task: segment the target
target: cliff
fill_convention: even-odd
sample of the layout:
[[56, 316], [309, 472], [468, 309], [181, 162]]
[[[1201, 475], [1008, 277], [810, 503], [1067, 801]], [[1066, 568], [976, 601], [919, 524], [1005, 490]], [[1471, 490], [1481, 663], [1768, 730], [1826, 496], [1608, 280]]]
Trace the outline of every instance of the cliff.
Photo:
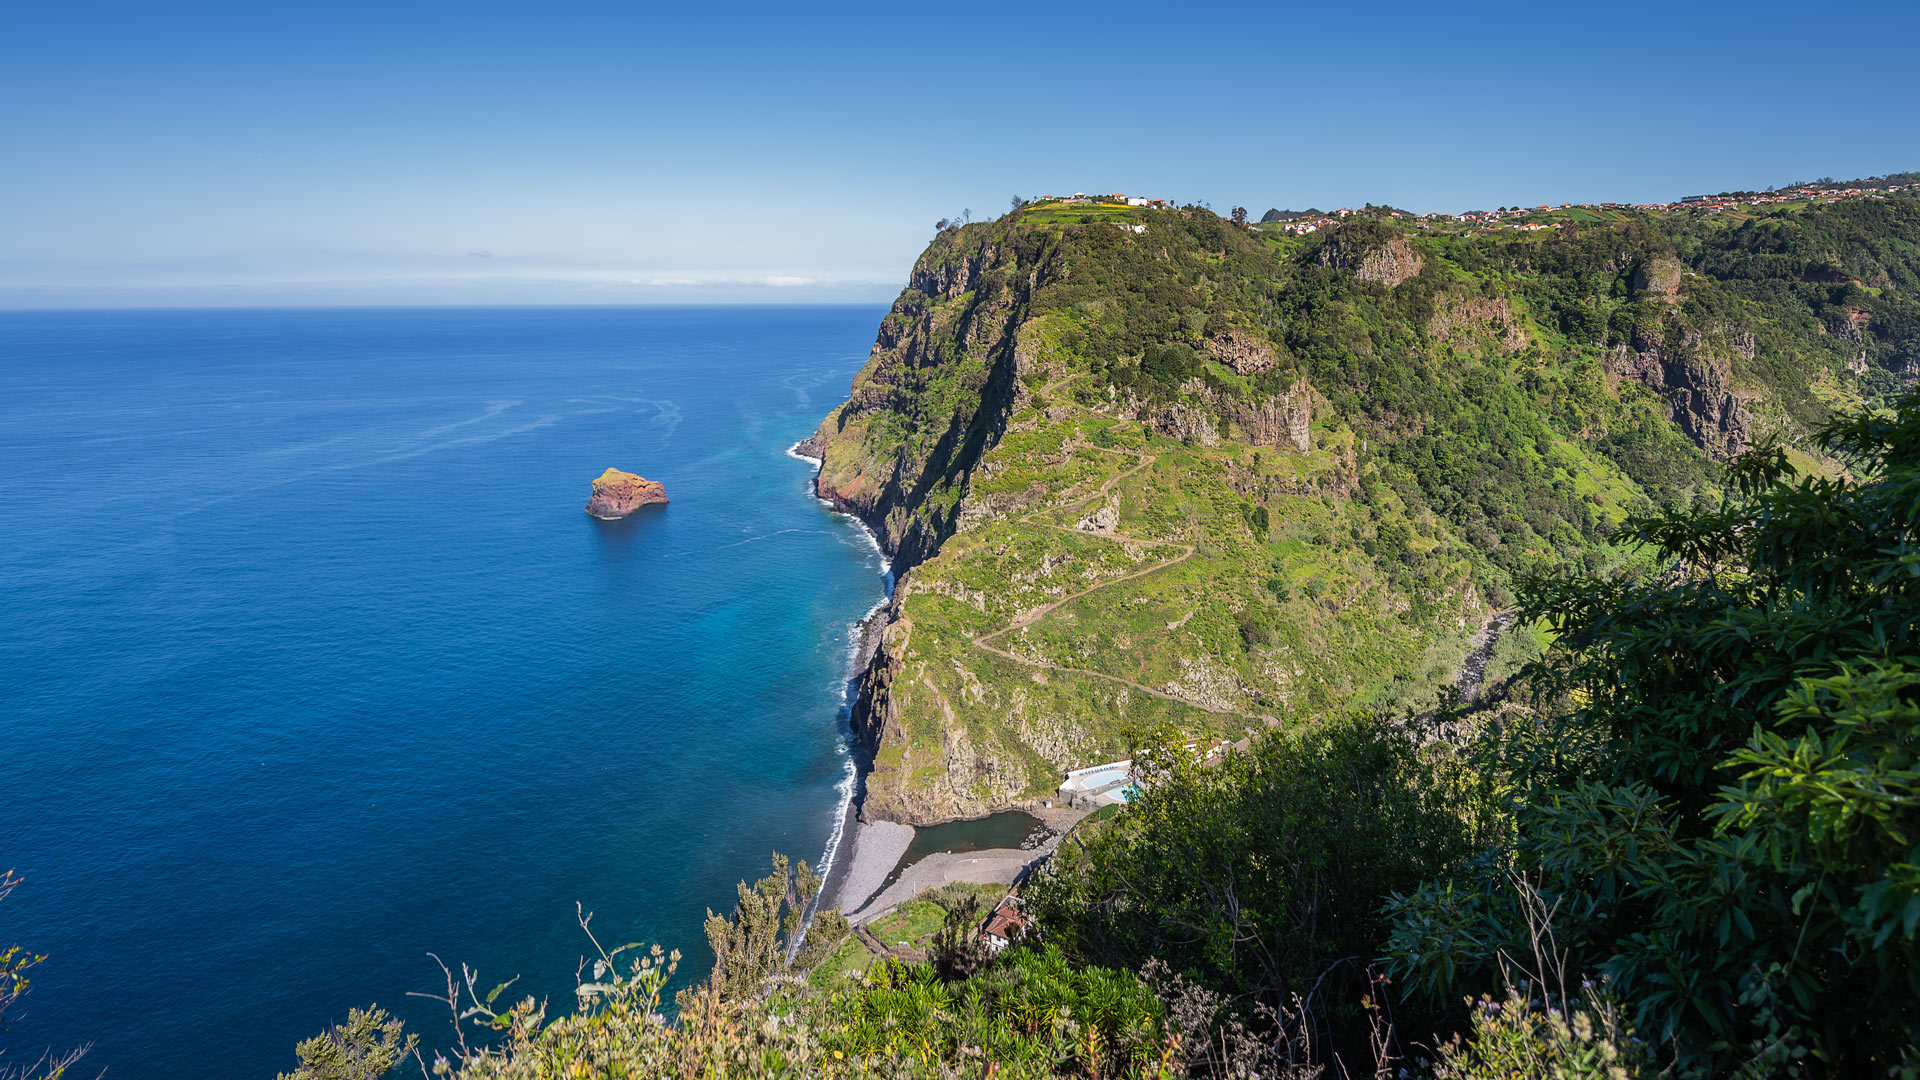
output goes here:
[[930, 554], [954, 527], [969, 471], [1000, 431], [1018, 395], [1019, 358], [1014, 340], [1028, 297], [1040, 281], [1048, 247], [1044, 238], [992, 224], [943, 231], [917, 261], [908, 283], [881, 324], [867, 363], [855, 378], [848, 401], [826, 419], [802, 450], [822, 460], [815, 486], [819, 496], [868, 523], [902, 570]]
[[852, 719], [869, 763], [862, 813], [916, 825], [1046, 802], [1064, 770], [1125, 756], [1132, 733], [1164, 723], [1196, 738], [1229, 738], [1358, 706], [1393, 711], [1423, 707], [1454, 675], [1474, 638], [1506, 603], [1513, 575], [1633, 558], [1608, 539], [1624, 517], [1715, 489], [1718, 462], [1770, 431], [1792, 438], [1822, 413], [1814, 386], [1867, 388], [1908, 357], [1876, 332], [1874, 301], [1853, 299], [1833, 330], [1764, 289], [1699, 269], [1715, 257], [1701, 239], [1610, 227], [1543, 236], [1426, 237], [1373, 217], [1309, 239], [1249, 230], [1200, 211], [1142, 211], [1121, 222], [1027, 215], [940, 232], [915, 264], [847, 398], [804, 444], [819, 459], [818, 494], [869, 524], [895, 559], [896, 584]]

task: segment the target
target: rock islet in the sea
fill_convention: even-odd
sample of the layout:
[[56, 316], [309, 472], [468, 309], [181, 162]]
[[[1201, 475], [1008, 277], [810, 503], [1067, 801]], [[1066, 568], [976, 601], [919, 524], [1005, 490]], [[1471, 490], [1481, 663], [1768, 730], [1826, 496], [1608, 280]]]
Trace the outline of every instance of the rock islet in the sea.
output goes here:
[[598, 518], [613, 519], [624, 517], [647, 505], [665, 503], [669, 501], [662, 483], [610, 467], [592, 482], [591, 496], [585, 508], [588, 513]]

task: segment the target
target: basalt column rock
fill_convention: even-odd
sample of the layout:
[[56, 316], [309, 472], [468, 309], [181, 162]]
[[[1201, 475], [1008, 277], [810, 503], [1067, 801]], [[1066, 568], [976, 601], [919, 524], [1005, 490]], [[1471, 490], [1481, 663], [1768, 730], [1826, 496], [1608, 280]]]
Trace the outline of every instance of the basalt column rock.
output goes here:
[[643, 506], [669, 502], [662, 483], [610, 467], [592, 482], [592, 493], [585, 508], [588, 513], [601, 519], [617, 519], [631, 514]]

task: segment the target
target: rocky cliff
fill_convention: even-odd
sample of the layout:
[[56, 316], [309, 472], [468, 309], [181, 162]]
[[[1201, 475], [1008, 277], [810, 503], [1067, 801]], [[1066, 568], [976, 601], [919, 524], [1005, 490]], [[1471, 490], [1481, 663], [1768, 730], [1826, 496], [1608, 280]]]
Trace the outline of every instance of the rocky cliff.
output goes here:
[[610, 467], [592, 482], [590, 497], [585, 508], [587, 513], [603, 519], [614, 519], [628, 516], [644, 506], [669, 502], [663, 483], [648, 480], [638, 475]]
[[1014, 218], [941, 231], [918, 260], [842, 405], [803, 444], [818, 459], [817, 494], [870, 525], [894, 560], [896, 591], [875, 625], [852, 721], [865, 761], [862, 814], [919, 825], [1045, 802], [1066, 770], [1125, 756], [1130, 732], [1166, 723], [1194, 738], [1237, 740], [1266, 726], [1305, 723], [1353, 706], [1392, 711], [1426, 709], [1517, 578], [1571, 559], [1617, 559], [1607, 540], [1628, 516], [1712, 489], [1718, 466], [1764, 431], [1801, 431], [1818, 409], [1808, 385], [1867, 387], [1895, 345], [1875, 334], [1885, 300], [1851, 296], [1826, 324], [1676, 258], [1668, 240], [1630, 228], [1466, 237], [1425, 236], [1383, 215], [1362, 216], [1319, 238], [1255, 233], [1197, 211], [1143, 211], [1130, 223]]
[[881, 324], [867, 362], [854, 380], [849, 398], [802, 445], [802, 451], [821, 460], [816, 482], [817, 495], [868, 523], [902, 572], [925, 557], [953, 530], [969, 474], [983, 449], [997, 438], [1020, 391], [1015, 334], [1023, 318], [1025, 302], [1043, 278], [1047, 252], [1043, 239], [993, 224], [944, 231], [917, 261], [908, 283]]
[[1351, 272], [1358, 279], [1393, 287], [1420, 273], [1425, 263], [1405, 238], [1396, 234], [1377, 234], [1372, 230], [1350, 226], [1337, 232], [1322, 246], [1318, 260], [1323, 267]]
[[[1701, 326], [1677, 312], [1669, 311], [1657, 319], [1636, 324], [1625, 342], [1603, 352], [1602, 363], [1612, 376], [1634, 379], [1663, 396], [1672, 422], [1712, 458], [1723, 461], [1749, 447], [1754, 440], [1754, 420], [1746, 402], [1734, 390], [1734, 362], [1755, 360], [1755, 338], [1735, 327]], [[1678, 264], [1666, 259], [1635, 270], [1636, 287], [1669, 305], [1677, 304], [1681, 286]]]
[[1181, 386], [1181, 397], [1152, 413], [1155, 429], [1171, 438], [1202, 446], [1218, 446], [1223, 437], [1238, 437], [1255, 446], [1292, 449], [1303, 453], [1311, 449], [1312, 390], [1304, 378], [1298, 378], [1279, 393], [1240, 394], [1223, 391], [1195, 379]]

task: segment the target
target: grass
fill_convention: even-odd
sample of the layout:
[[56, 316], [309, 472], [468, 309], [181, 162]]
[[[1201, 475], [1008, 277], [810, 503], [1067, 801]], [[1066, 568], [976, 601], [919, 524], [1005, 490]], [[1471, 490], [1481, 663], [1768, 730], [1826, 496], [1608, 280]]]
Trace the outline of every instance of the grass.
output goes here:
[[914, 900], [904, 904], [894, 912], [872, 922], [868, 930], [887, 947], [916, 947], [924, 940], [940, 929], [946, 919], [946, 909], [936, 904], [922, 900]]
[[[915, 569], [902, 604], [912, 631], [890, 694], [899, 714], [898, 736], [882, 747], [868, 796], [879, 807], [895, 801], [932, 813], [1050, 796], [1064, 770], [1124, 755], [1128, 730], [1165, 721], [1193, 736], [1238, 738], [1276, 723], [1299, 723], [1344, 704], [1423, 699], [1454, 673], [1435, 657], [1458, 657], [1464, 638], [1461, 583], [1470, 573], [1465, 551], [1390, 495], [1381, 507], [1360, 508], [1320, 491], [1342, 485], [1352, 435], [1336, 422], [1320, 425], [1321, 446], [1308, 454], [1231, 442], [1215, 447], [1186, 446], [1118, 416], [1068, 405], [1058, 420], [1022, 413], [976, 469], [973, 495], [995, 507], [991, 518], [949, 539], [936, 557]], [[1430, 580], [1410, 581], [1356, 549], [1353, 538], [1378, 527], [1375, 518], [1405, 527], [1435, 568]], [[1119, 513], [1115, 536], [1092, 535], [1074, 527], [1094, 509], [1110, 503]], [[1248, 522], [1255, 507], [1266, 507], [1270, 528], [1257, 536]], [[973, 783], [930, 802], [959, 773]], [[987, 635], [1001, 657], [975, 643]]]
[[1021, 221], [1030, 224], [1058, 225], [1131, 220], [1139, 209], [1124, 204], [1096, 201], [1084, 203], [1072, 203], [1065, 201], [1050, 201], [1029, 206], [1020, 211]]
[[826, 986], [863, 973], [878, 959], [855, 935], [849, 934], [833, 953], [813, 968], [808, 974], [808, 982], [815, 986]]
[[[824, 478], [841, 491], [911, 493], [882, 525], [897, 538], [915, 527], [944, 537], [937, 552], [905, 576], [884, 665], [884, 729], [867, 787], [870, 814], [914, 823], [969, 817], [1049, 798], [1066, 770], [1124, 755], [1131, 730], [1165, 722], [1197, 738], [1309, 723], [1348, 708], [1412, 709], [1452, 678], [1464, 642], [1523, 575], [1570, 563], [1608, 567], [1637, 557], [1607, 539], [1628, 517], [1711, 486], [1711, 471], [1659, 392], [1607, 373], [1595, 342], [1568, 339], [1551, 304], [1554, 271], [1528, 268], [1566, 237], [1556, 230], [1467, 237], [1414, 234], [1414, 242], [1443, 263], [1438, 296], [1339, 281], [1309, 265], [1320, 238], [1257, 239], [1189, 215], [1052, 201], [998, 221], [945, 232], [925, 259], [949, 263], [986, 242], [1026, 252], [1021, 263], [941, 276], [975, 290], [942, 297], [904, 293], [882, 349], [859, 377]], [[1139, 370], [1142, 350], [1159, 341], [1198, 341], [1217, 316], [1255, 326], [1286, 346], [1286, 364], [1316, 380], [1311, 450], [1252, 446], [1221, 409], [1218, 446], [1187, 445], [1158, 433], [1174, 398]], [[977, 459], [946, 456], [1016, 361], [1021, 398]], [[1631, 220], [1699, 227], [1691, 217], [1573, 206], [1514, 219], [1580, 225]], [[1438, 304], [1478, 296], [1501, 314], [1462, 317], [1439, 343], [1428, 326]], [[1221, 399], [1258, 397], [1265, 382], [1207, 363]], [[1057, 228], [1082, 220], [1155, 222], [1147, 238]], [[1859, 393], [1852, 377], [1837, 371], [1807, 399], [1832, 404]], [[1777, 379], [1756, 383], [1755, 415], [1785, 399]], [[1178, 396], [1184, 408], [1213, 409], [1206, 397]], [[1042, 282], [1028, 302], [1017, 298], [1020, 282]]]

